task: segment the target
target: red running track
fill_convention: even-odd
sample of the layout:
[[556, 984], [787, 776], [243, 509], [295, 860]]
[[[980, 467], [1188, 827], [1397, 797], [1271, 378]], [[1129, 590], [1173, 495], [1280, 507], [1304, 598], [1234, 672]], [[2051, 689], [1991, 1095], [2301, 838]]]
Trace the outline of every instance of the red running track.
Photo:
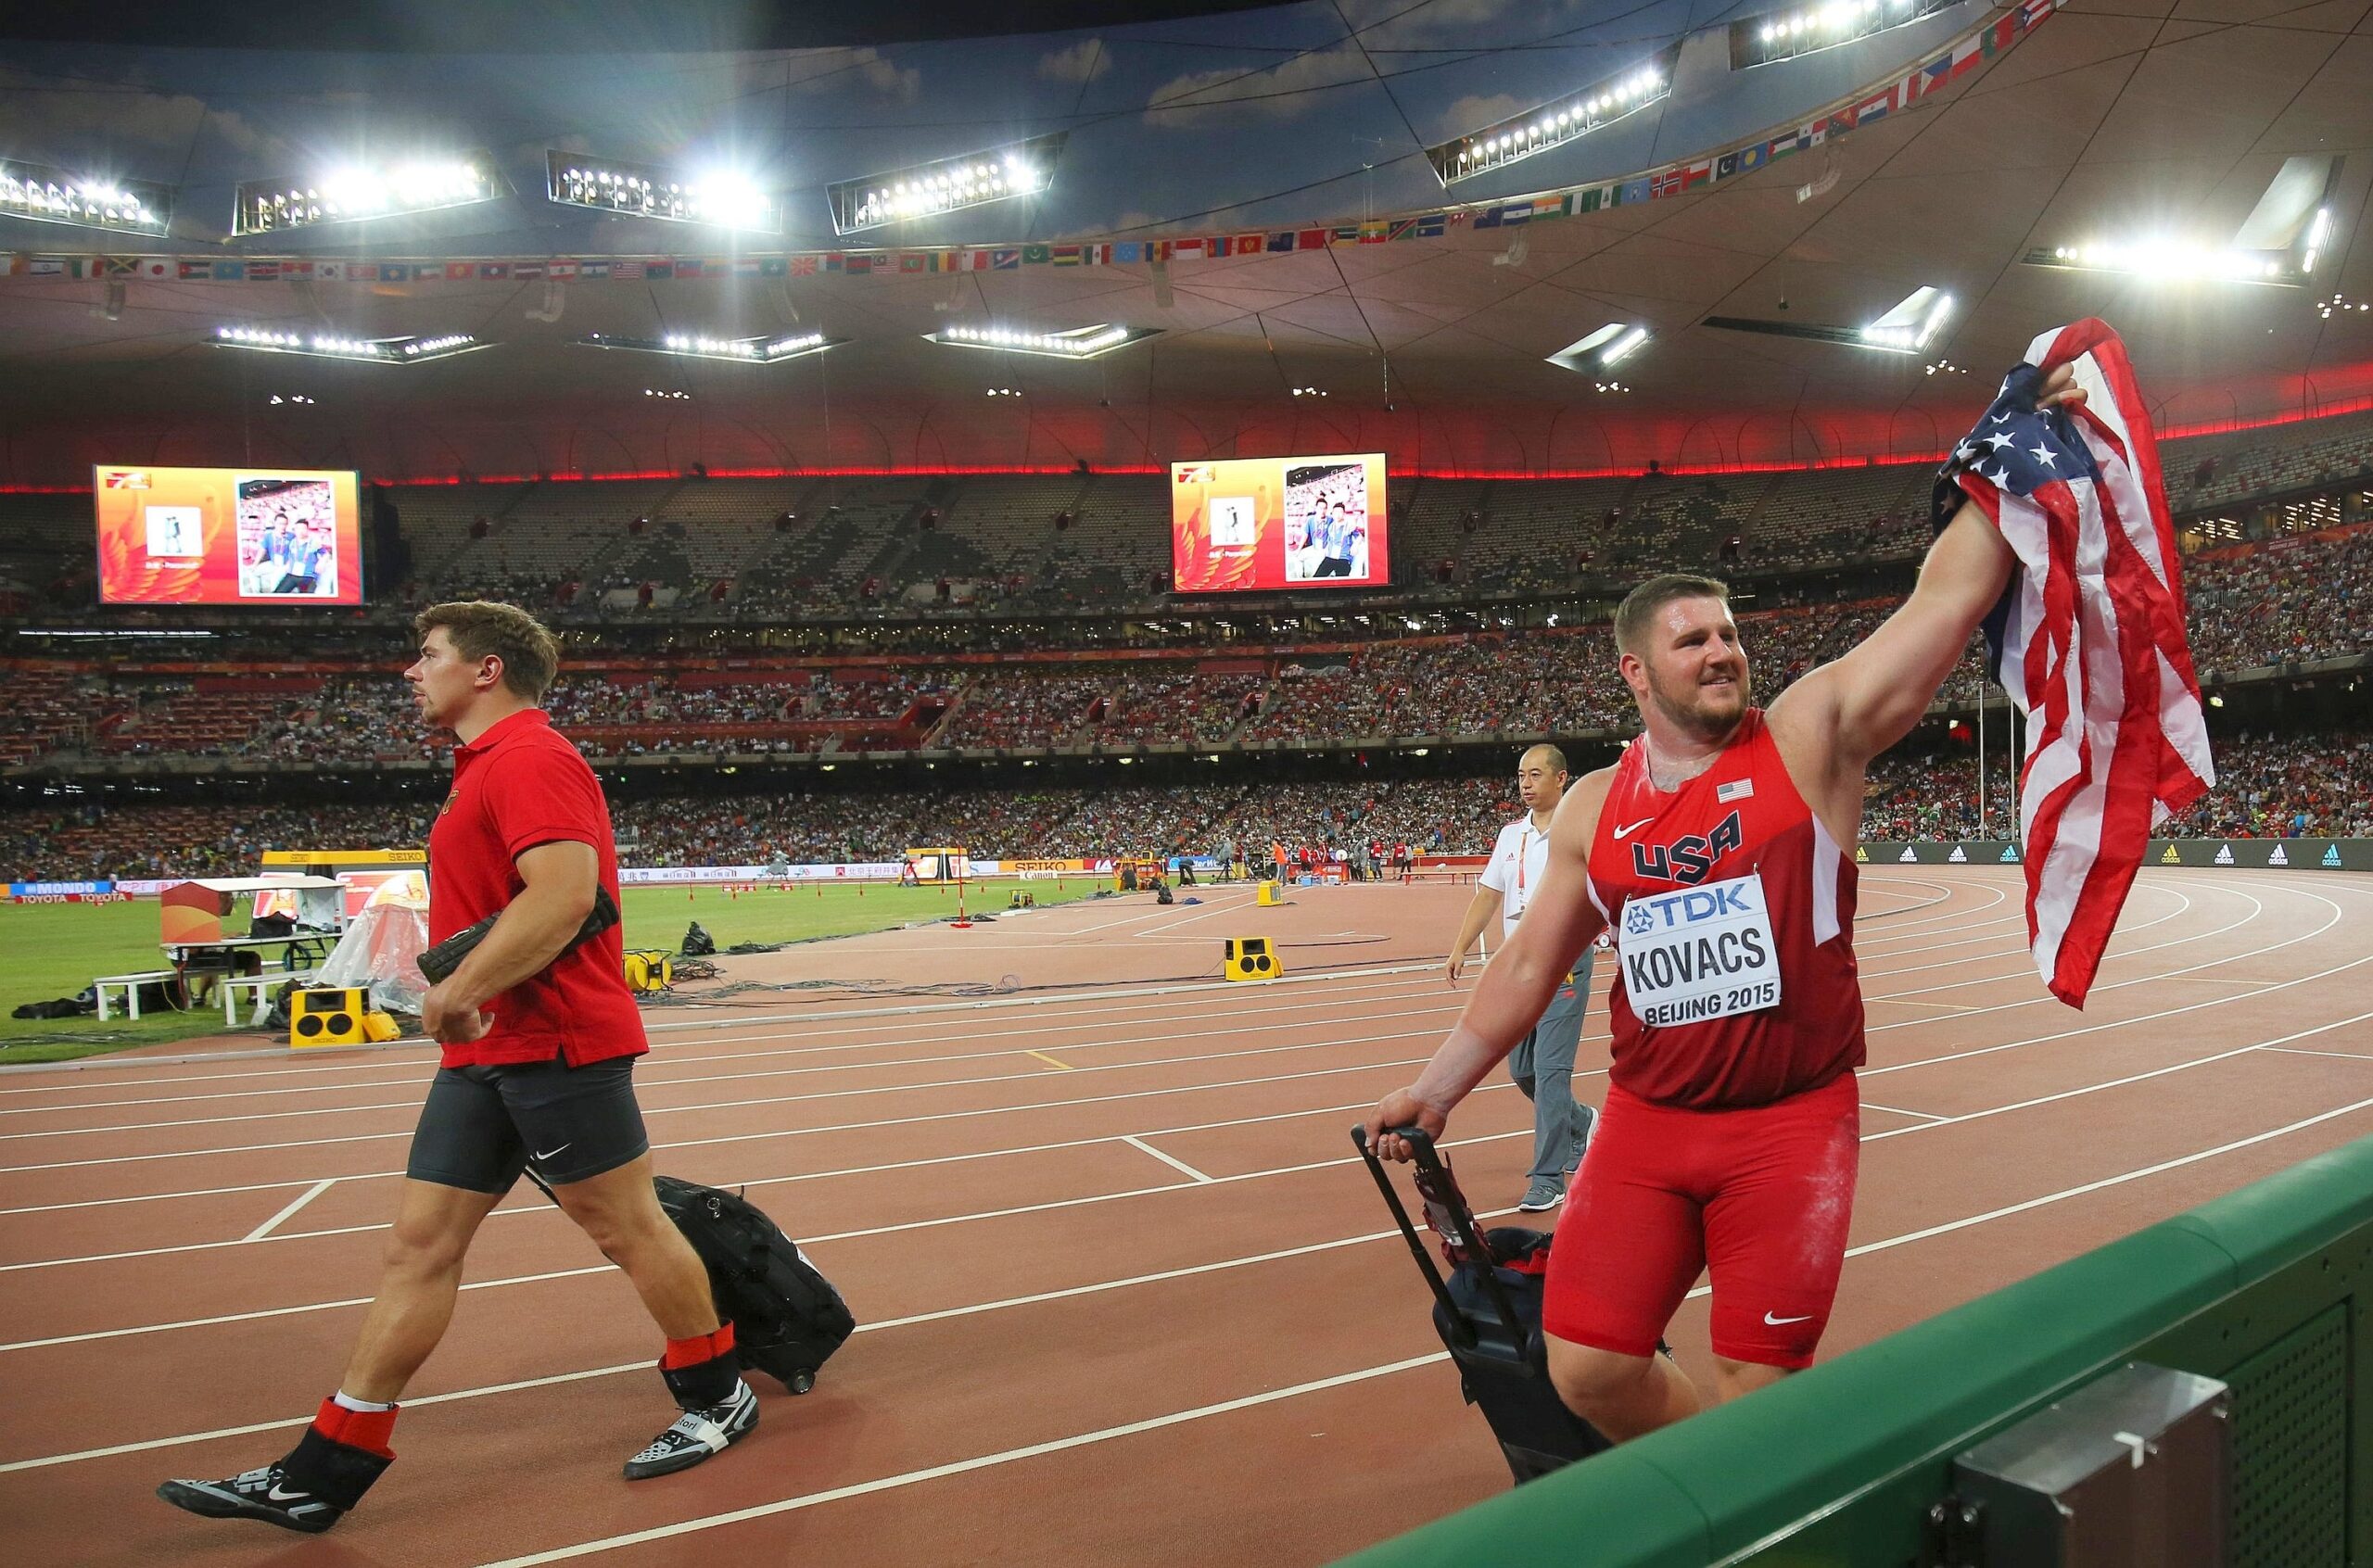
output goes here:
[[[1346, 1143], [1346, 1127], [1431, 1051], [1461, 1003], [1434, 966], [1466, 890], [1358, 886], [1301, 891], [1291, 908], [1253, 912], [1245, 891], [1207, 889], [1201, 908], [1101, 900], [963, 932], [931, 928], [804, 947], [733, 972], [775, 980], [998, 980], [1039, 987], [978, 1003], [782, 991], [654, 1014], [661, 1045], [638, 1071], [663, 1169], [704, 1182], [747, 1183], [845, 1291], [865, 1326], [805, 1399], [771, 1394], [754, 1438], [694, 1473], [629, 1487], [616, 1468], [667, 1417], [651, 1328], [623, 1280], [541, 1202], [514, 1197], [482, 1233], [452, 1332], [407, 1401], [396, 1466], [361, 1512], [318, 1541], [178, 1514], [147, 1495], [168, 1474], [227, 1474], [279, 1453], [334, 1380], [360, 1316], [430, 1056], [420, 1051], [153, 1063], [0, 1075], [0, 1486], [14, 1559], [93, 1564], [801, 1562], [809, 1564], [1139, 1563], [1194, 1554], [1228, 1564], [1314, 1564], [1499, 1491], [1506, 1474], [1431, 1336], [1426, 1294]], [[2085, 1014], [2046, 998], [2024, 955], [2019, 882], [2009, 869], [1869, 868], [1859, 939], [1871, 1018], [1862, 1181], [1832, 1355], [2373, 1130], [2373, 878], [2146, 870]], [[1456, 1163], [1479, 1204], [1512, 1203], [1529, 1153], [1526, 1106], [1500, 1077], [1452, 1120]], [[1163, 978], [1210, 972], [1221, 934], [1275, 933], [1294, 974], [1259, 988]], [[1692, 1373], [1707, 1373], [1703, 1296], [1687, 1303], [1672, 1336]], [[1577, 1093], [1604, 1090], [1604, 1005], [1593, 1002]]]

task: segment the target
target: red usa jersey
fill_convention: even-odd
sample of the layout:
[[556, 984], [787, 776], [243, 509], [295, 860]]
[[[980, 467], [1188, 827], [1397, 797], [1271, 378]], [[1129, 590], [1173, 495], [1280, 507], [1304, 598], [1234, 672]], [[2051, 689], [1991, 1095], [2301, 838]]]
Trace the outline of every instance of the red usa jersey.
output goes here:
[[1825, 1084], [1864, 1061], [1864, 1018], [1852, 937], [1858, 870], [1794, 787], [1760, 709], [1749, 709], [1733, 741], [1709, 768], [1669, 794], [1651, 783], [1644, 738], [1628, 750], [1614, 772], [1589, 854], [1589, 891], [1609, 926], [1619, 961], [1610, 997], [1614, 1083], [1652, 1102], [1699, 1109], [1759, 1106]]

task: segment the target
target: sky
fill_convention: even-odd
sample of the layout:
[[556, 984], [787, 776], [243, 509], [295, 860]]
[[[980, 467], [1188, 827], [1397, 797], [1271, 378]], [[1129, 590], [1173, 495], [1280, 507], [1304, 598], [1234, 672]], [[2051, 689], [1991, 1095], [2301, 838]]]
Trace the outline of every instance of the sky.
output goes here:
[[[974, 41], [727, 55], [361, 56], [16, 45], [0, 68], [0, 156], [182, 187], [173, 248], [201, 248], [222, 242], [238, 180], [298, 176], [357, 160], [480, 148], [494, 156], [517, 195], [500, 204], [241, 243], [250, 252], [525, 255], [715, 249], [722, 235], [554, 208], [542, 199], [546, 147], [645, 162], [739, 168], [784, 196], [787, 231], [744, 247], [809, 249], [1008, 244], [1339, 222], [1613, 177], [1714, 149], [1853, 91], [1970, 25], [1985, 9], [1977, 0], [1854, 44], [1745, 73], [1726, 70], [1726, 24], [1774, 8], [1771, 0], [1314, 0], [1217, 18]], [[836, 241], [822, 191], [828, 182], [991, 147], [1057, 129], [1071, 134], [1050, 192]], [[1671, 99], [1573, 143], [1445, 193], [1421, 149], [1628, 70], [1687, 35]], [[0, 221], [0, 247], [57, 249], [58, 229]]]

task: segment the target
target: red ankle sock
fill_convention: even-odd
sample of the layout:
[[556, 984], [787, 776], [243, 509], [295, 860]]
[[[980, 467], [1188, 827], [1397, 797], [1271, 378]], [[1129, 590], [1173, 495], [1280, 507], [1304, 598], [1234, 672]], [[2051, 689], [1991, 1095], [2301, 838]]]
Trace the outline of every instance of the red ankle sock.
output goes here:
[[354, 1411], [338, 1405], [334, 1398], [325, 1398], [311, 1424], [326, 1439], [388, 1459], [393, 1457], [389, 1443], [400, 1406], [381, 1411]]
[[663, 1370], [673, 1371], [716, 1359], [731, 1351], [735, 1346], [733, 1326], [730, 1320], [711, 1334], [666, 1341], [662, 1364]]

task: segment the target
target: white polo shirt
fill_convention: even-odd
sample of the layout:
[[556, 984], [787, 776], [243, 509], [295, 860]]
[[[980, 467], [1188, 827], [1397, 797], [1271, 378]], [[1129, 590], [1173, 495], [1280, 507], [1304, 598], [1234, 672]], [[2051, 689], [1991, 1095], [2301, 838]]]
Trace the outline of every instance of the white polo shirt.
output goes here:
[[1503, 827], [1479, 881], [1482, 886], [1501, 893], [1504, 940], [1513, 935], [1521, 916], [1539, 888], [1548, 865], [1549, 834], [1532, 827], [1529, 814]]

